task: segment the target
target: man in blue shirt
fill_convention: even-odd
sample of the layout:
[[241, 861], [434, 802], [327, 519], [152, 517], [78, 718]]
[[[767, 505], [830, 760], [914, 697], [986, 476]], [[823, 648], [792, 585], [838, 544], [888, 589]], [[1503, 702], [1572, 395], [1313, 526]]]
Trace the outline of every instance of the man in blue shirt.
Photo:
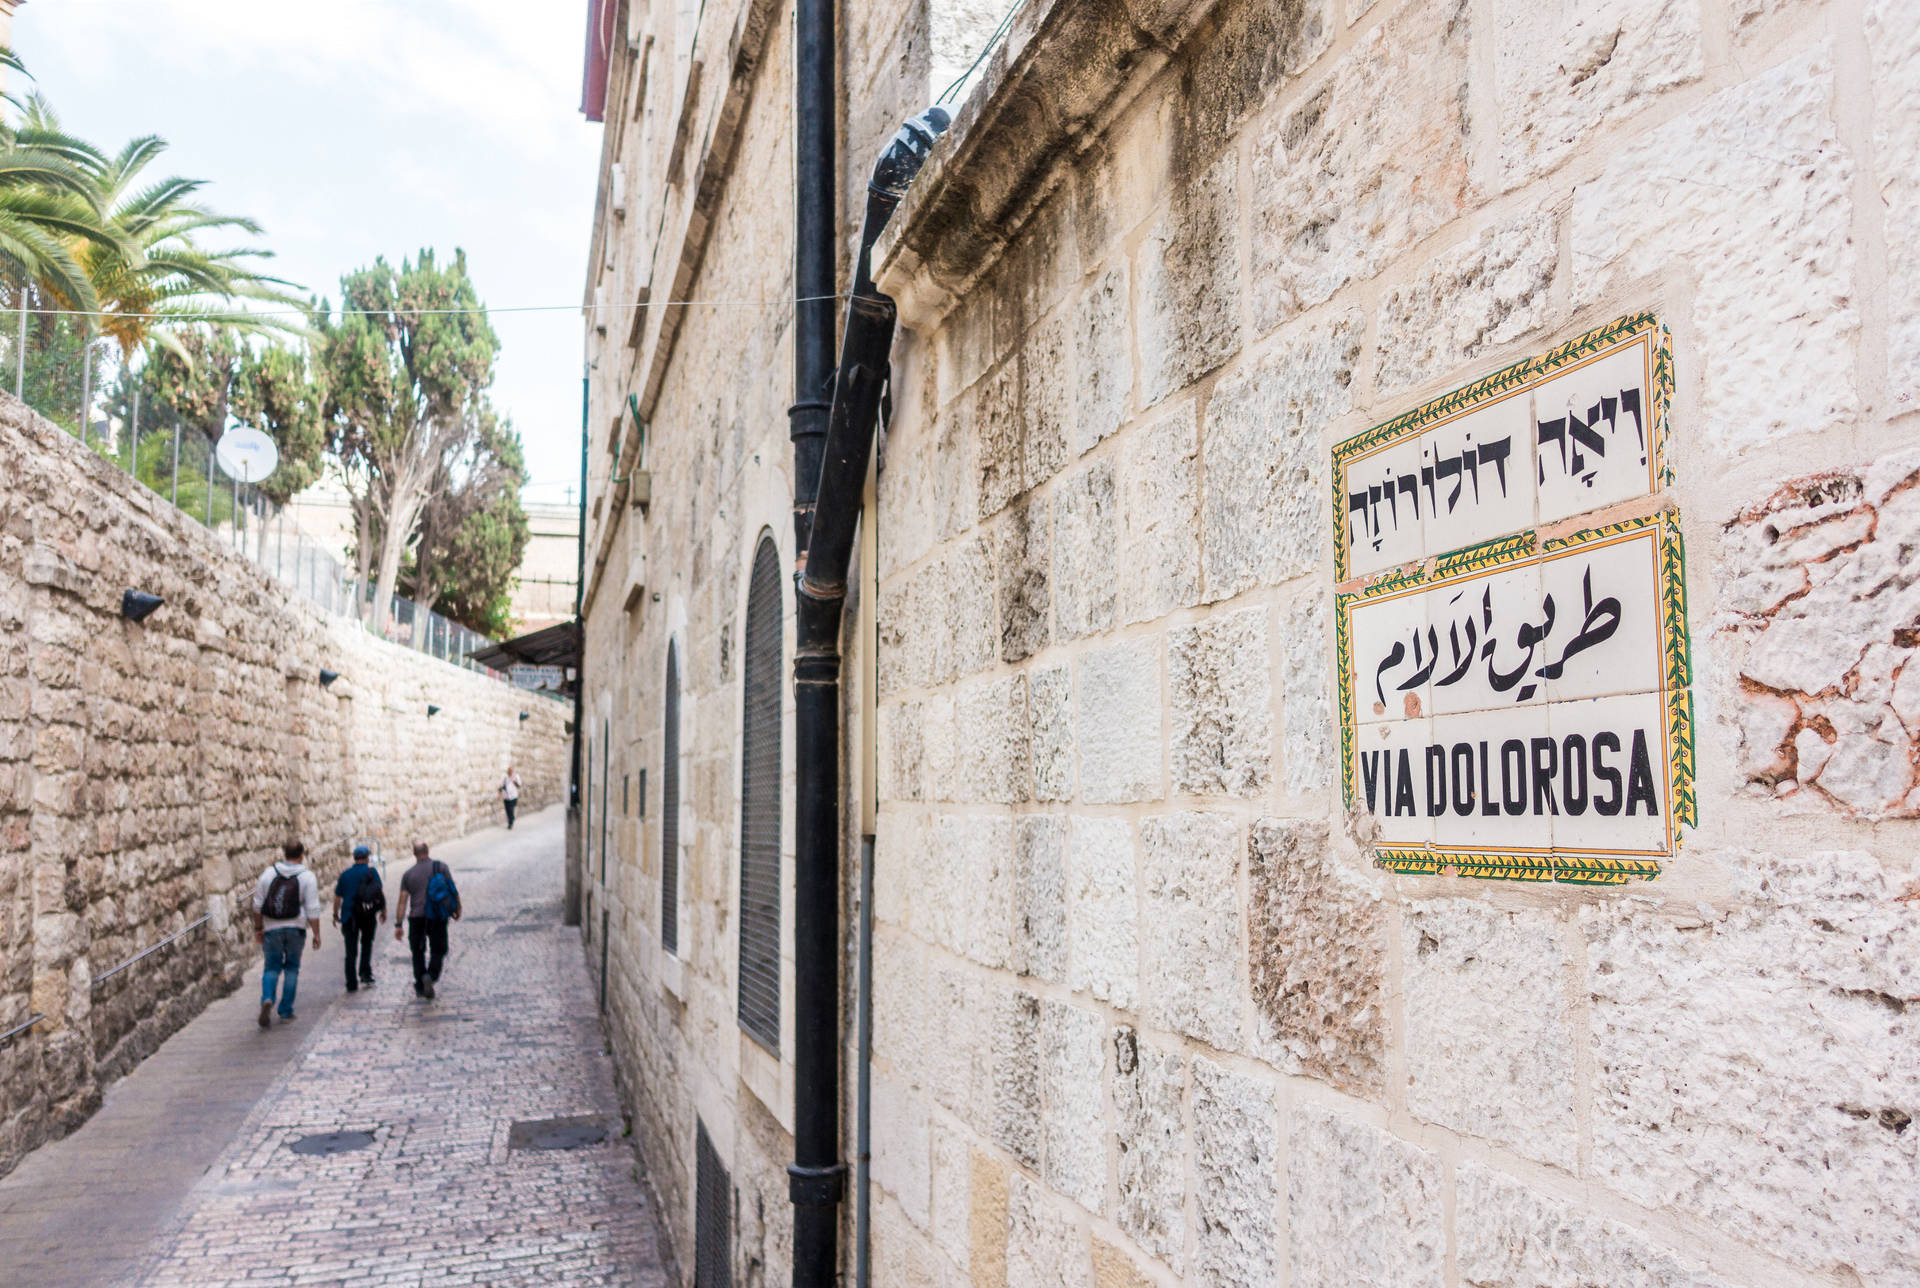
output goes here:
[[371, 986], [375, 982], [371, 966], [372, 953], [378, 923], [386, 921], [387, 911], [381, 875], [369, 864], [370, 850], [366, 845], [358, 845], [353, 852], [353, 862], [337, 879], [334, 894], [333, 912], [342, 930], [345, 947], [346, 990], [353, 993], [362, 984]]

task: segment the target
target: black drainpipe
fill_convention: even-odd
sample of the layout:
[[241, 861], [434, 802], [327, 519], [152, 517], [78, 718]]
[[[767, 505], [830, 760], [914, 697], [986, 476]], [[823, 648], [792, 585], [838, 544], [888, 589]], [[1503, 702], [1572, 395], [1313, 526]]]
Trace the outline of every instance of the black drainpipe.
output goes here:
[[569, 834], [577, 838], [577, 864], [571, 856], [563, 889], [563, 923], [570, 926], [579, 924], [581, 891], [587, 855], [587, 839], [580, 829], [582, 747], [585, 679], [583, 606], [590, 435], [590, 373], [583, 373], [582, 429], [578, 523], [575, 616], [577, 662], [575, 684], [569, 796], [567, 805]]
[[838, 1276], [838, 1208], [847, 1171], [840, 1157], [839, 903], [840, 899], [839, 644], [846, 580], [895, 326], [895, 301], [877, 291], [871, 279], [871, 249], [950, 118], [944, 110], [933, 107], [902, 127], [875, 166], [823, 448], [814, 459], [818, 474], [796, 595], [797, 643], [794, 668], [796, 705], [795, 1160], [789, 1168], [791, 1198], [795, 1206], [793, 1288], [831, 1288]]

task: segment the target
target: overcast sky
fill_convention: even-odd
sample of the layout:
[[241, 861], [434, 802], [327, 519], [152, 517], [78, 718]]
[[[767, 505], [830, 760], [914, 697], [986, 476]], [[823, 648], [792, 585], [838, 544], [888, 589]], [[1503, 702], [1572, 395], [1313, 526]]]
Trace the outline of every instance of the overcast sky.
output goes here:
[[280, 274], [336, 301], [340, 276], [382, 254], [395, 261], [426, 246], [445, 254], [464, 247], [481, 297], [491, 308], [561, 305], [555, 312], [494, 315], [503, 348], [493, 395], [526, 441], [532, 500], [562, 501], [578, 477], [582, 321], [579, 312], [601, 134], [578, 114], [585, 6], [566, 0], [332, 0], [310, 5], [276, 0], [29, 0], [15, 17], [12, 43], [69, 128], [111, 151], [136, 134], [159, 133], [173, 145], [149, 173], [205, 178], [207, 203], [262, 222]]

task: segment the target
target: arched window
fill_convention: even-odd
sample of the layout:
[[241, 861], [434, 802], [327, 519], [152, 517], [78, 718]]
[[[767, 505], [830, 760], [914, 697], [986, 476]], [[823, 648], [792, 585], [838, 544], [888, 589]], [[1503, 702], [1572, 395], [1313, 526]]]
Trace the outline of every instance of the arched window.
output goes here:
[[680, 687], [677, 644], [669, 643], [665, 676], [662, 783], [661, 861], [662, 883], [662, 940], [667, 953], [677, 954], [678, 827], [680, 802], [679, 763], [680, 723]]
[[739, 1022], [744, 1031], [777, 1052], [780, 1040], [780, 909], [782, 777], [782, 612], [780, 556], [771, 537], [762, 539], [755, 556], [750, 582], [743, 653], [744, 688], [742, 754], [739, 948]]

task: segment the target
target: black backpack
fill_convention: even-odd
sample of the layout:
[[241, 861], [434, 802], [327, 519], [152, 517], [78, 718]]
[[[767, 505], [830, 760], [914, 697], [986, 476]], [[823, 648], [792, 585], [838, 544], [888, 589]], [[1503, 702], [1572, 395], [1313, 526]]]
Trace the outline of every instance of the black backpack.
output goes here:
[[357, 917], [376, 917], [385, 910], [384, 888], [378, 872], [370, 869], [364, 874], [356, 886], [352, 910]]
[[274, 878], [267, 891], [261, 910], [263, 918], [270, 920], [297, 920], [301, 915], [302, 903], [299, 874], [288, 875], [280, 871], [276, 864]]

